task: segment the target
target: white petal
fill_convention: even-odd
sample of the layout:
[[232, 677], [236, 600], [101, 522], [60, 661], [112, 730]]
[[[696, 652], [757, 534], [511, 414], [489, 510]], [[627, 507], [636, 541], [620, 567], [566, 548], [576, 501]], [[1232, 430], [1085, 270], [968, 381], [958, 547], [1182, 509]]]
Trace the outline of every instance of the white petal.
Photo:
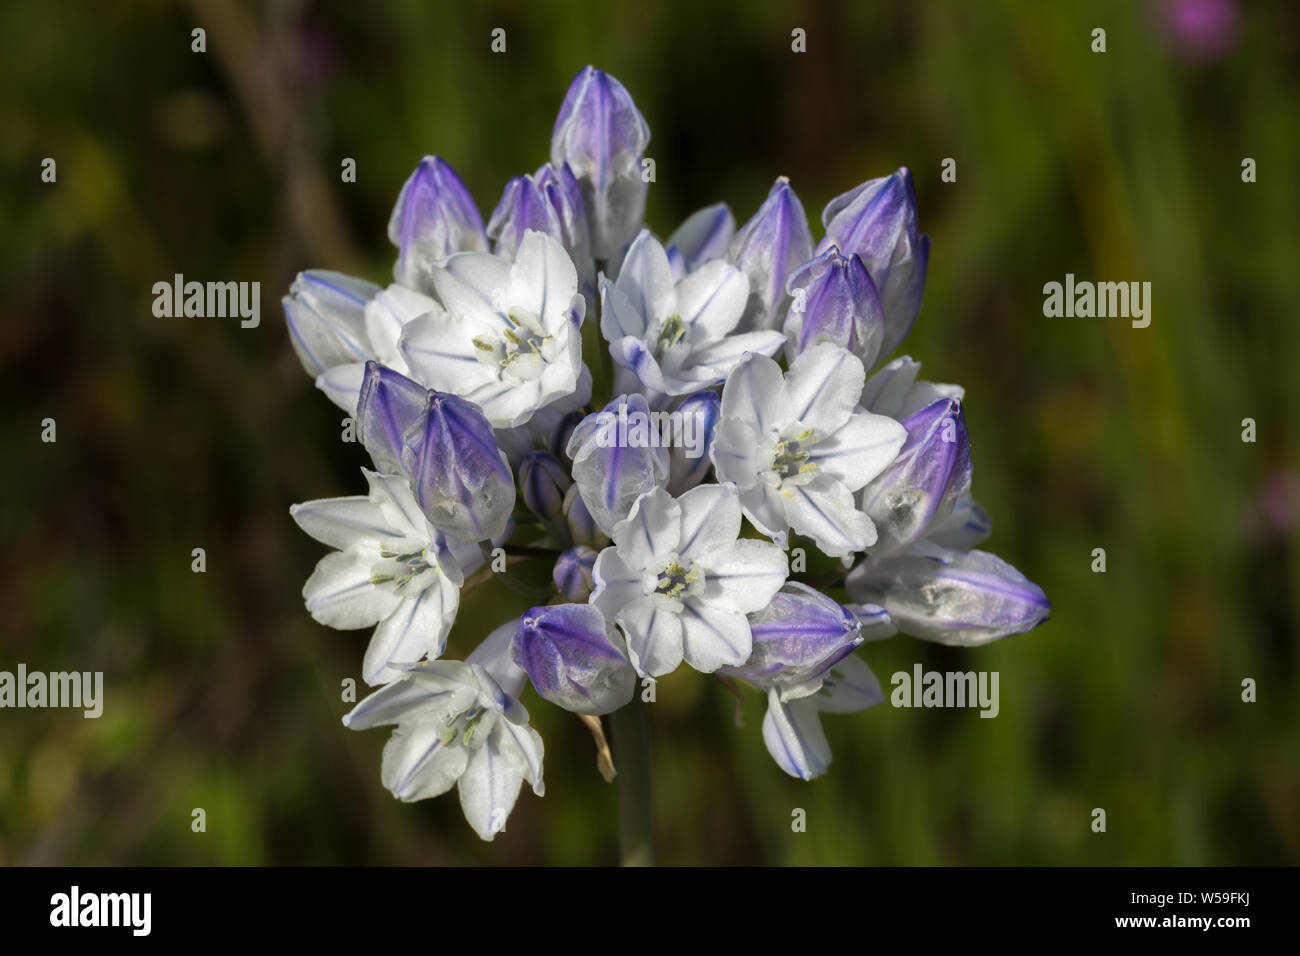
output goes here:
[[671, 387], [677, 389], [672, 394], [682, 394], [718, 383], [730, 376], [747, 353], [771, 357], [785, 345], [784, 334], [776, 331], [756, 331], [723, 337], [720, 341], [692, 353], [688, 364], [677, 373]]
[[599, 277], [600, 299], [600, 326], [602, 335], [609, 343], [624, 337], [643, 339], [647, 333], [649, 319], [638, 310], [621, 290], [602, 273]]
[[858, 509], [852, 495], [843, 483], [830, 475], [822, 474], [803, 486], [783, 486], [781, 492], [787, 520], [795, 531], [813, 538], [818, 546], [825, 554], [836, 557], [863, 550], [874, 544], [877, 536], [875, 527], [870, 518]]
[[907, 437], [906, 429], [892, 418], [863, 411], [853, 413], [845, 424], [831, 435], [816, 444], [810, 451], [810, 459], [819, 469], [840, 479], [850, 491], [856, 491], [872, 480], [893, 462]]
[[[524, 778], [518, 767], [500, 753], [492, 736], [488, 741], [471, 754], [459, 783], [460, 803], [466, 819], [481, 838], [490, 841], [497, 833], [505, 830], [506, 821], [517, 799]], [[494, 727], [493, 736], [498, 732]]]
[[405, 476], [381, 474], [362, 468], [370, 488], [370, 499], [381, 511], [386, 521], [401, 533], [393, 536], [402, 538], [417, 537], [427, 537], [429, 532], [428, 523], [414, 498], [409, 481]]
[[820, 712], [849, 713], [864, 710], [883, 701], [884, 695], [879, 681], [866, 663], [855, 653], [837, 662], [824, 677], [821, 690], [812, 698]]
[[785, 702], [781, 701], [776, 691], [772, 689], [769, 693], [768, 707], [763, 724], [763, 736], [769, 752], [781, 768], [790, 775], [809, 781], [825, 772], [831, 760], [831, 751], [814, 704], [807, 698]]
[[356, 416], [360, 393], [365, 371], [365, 363], [349, 363], [335, 366], [317, 377], [315, 384], [332, 402], [352, 416]]
[[304, 586], [303, 593], [307, 609], [318, 622], [339, 629], [357, 629], [375, 625], [394, 610], [401, 599], [389, 590], [379, 588], [370, 583], [372, 563], [378, 558], [378, 550], [368, 551], [355, 547], [346, 551], [336, 551], [323, 557]]
[[640, 676], [658, 677], [674, 671], [683, 659], [682, 626], [677, 614], [663, 607], [662, 603], [649, 597], [639, 597], [624, 607], [616, 618], [627, 634], [630, 661]]
[[866, 381], [860, 400], [861, 405], [868, 410], [897, 419], [904, 417], [900, 412], [905, 397], [919, 373], [920, 365], [908, 356], [902, 356], [891, 361], [882, 367]]
[[740, 418], [721, 418], [715, 432], [710, 454], [718, 480], [733, 482], [743, 491], [752, 487], [758, 481], [760, 444], [759, 433], [753, 426]]
[[724, 666], [737, 666], [744, 663], [752, 652], [752, 634], [744, 614], [725, 611], [694, 598], [686, 598], [680, 617], [682, 629], [682, 641], [685, 660], [693, 668], [704, 673], [711, 673]]
[[451, 788], [466, 769], [468, 755], [463, 747], [453, 745], [444, 747], [441, 742], [442, 726], [434, 723], [401, 724], [393, 733], [385, 747], [382, 761], [381, 778], [384, 784], [398, 799], [409, 802], [440, 795]]
[[412, 320], [424, 314], [441, 310], [441, 306], [432, 298], [395, 283], [378, 294], [365, 305], [365, 325], [374, 355], [383, 364], [392, 365], [403, 328]]
[[444, 262], [443, 267], [432, 269], [433, 281], [440, 300], [448, 311], [483, 321], [490, 321], [504, 311], [509, 283], [511, 262], [484, 252], [465, 252], [452, 255]]
[[509, 719], [500, 720], [494, 731], [499, 734], [499, 744], [501, 753], [519, 769], [525, 779], [532, 783], [534, 792], [539, 796], [545, 795], [543, 772], [544, 747], [542, 739], [536, 730], [527, 725], [525, 713], [524, 722], [520, 723]]
[[636, 311], [646, 320], [648, 329], [655, 327], [657, 321], [667, 317], [673, 309], [675, 297], [670, 266], [663, 246], [644, 228], [630, 246], [621, 266], [615, 285]]
[[593, 567], [594, 590], [589, 600], [610, 619], [617, 617], [624, 607], [643, 596], [641, 568], [630, 568], [619, 555], [615, 547], [607, 547], [598, 554]]
[[436, 312], [419, 317], [408, 324], [403, 331], [399, 347], [401, 353], [416, 378], [429, 388], [464, 395], [498, 378], [496, 366], [480, 361], [474, 340], [499, 341], [504, 326], [498, 323], [490, 323], [459, 313]]
[[788, 558], [783, 550], [770, 542], [751, 539], [740, 539], [700, 557], [700, 565], [706, 569], [706, 587], [702, 598], [711, 605], [730, 612], [749, 613], [765, 608], [788, 577]]
[[682, 280], [676, 288], [678, 315], [689, 326], [688, 337], [693, 348], [702, 348], [718, 341], [733, 330], [742, 316], [749, 293], [749, 282], [747, 276], [733, 265], [720, 260], [708, 263]]
[[407, 597], [377, 627], [364, 655], [362, 676], [367, 683], [373, 685], [386, 683], [401, 676], [401, 671], [388, 665], [415, 663], [426, 658], [439, 658], [445, 649], [447, 635], [455, 618], [459, 601], [459, 590], [440, 574], [431, 570], [422, 574], [437, 574], [438, 578], [417, 594]]
[[551, 236], [528, 229], [516, 252], [514, 264], [509, 273], [509, 291], [507, 300], [511, 308], [522, 308], [536, 316], [548, 334], [553, 334], [563, 325], [567, 324], [570, 310], [577, 290], [577, 272], [566, 250]]
[[375, 541], [405, 537], [405, 529], [394, 527], [378, 505], [365, 496], [352, 496], [317, 500], [291, 506], [290, 513], [296, 523], [311, 537], [337, 550], [345, 550], [353, 545], [366, 540]]
[[760, 437], [791, 418], [780, 406], [783, 380], [779, 364], [763, 355], [753, 355], [736, 367], [728, 379], [722, 393], [721, 414], [723, 420], [735, 418], [751, 426]]
[[655, 392], [664, 392], [668, 387], [661, 367], [650, 348], [642, 339], [628, 336], [609, 342], [611, 357], [618, 366], [634, 374], [639, 384], [637, 391], [651, 390]]
[[759, 532], [771, 538], [777, 547], [785, 549], [788, 539], [789, 525], [785, 515], [785, 500], [778, 489], [771, 486], [764, 481], [759, 481], [752, 487], [741, 492], [740, 497], [743, 513]]
[[[352, 711], [343, 718], [344, 725], [351, 729], [358, 730], [394, 723], [435, 723], [442, 726], [447, 717], [463, 712], [476, 703], [478, 688], [458, 678], [469, 673], [463, 664], [459, 667], [443, 667], [438, 671], [423, 669], [408, 670], [400, 680], [396, 680], [373, 692], [355, 705]], [[439, 665], [453, 665], [461, 662], [443, 662]]]
[[648, 568], [656, 558], [677, 550], [681, 532], [683, 507], [662, 488], [656, 488], [636, 498], [627, 517], [614, 526], [612, 537], [618, 547], [618, 552], [629, 568]]
[[731, 483], [699, 485], [683, 494], [678, 500], [681, 509], [680, 524], [680, 538], [674, 549], [685, 559], [694, 561], [736, 541], [741, 530], [741, 509], [738, 490]]
[[846, 423], [857, 405], [864, 386], [865, 370], [861, 360], [851, 352], [832, 342], [823, 342], [797, 356], [789, 368], [781, 398], [783, 408], [790, 418], [812, 428], [821, 436], [830, 435]]

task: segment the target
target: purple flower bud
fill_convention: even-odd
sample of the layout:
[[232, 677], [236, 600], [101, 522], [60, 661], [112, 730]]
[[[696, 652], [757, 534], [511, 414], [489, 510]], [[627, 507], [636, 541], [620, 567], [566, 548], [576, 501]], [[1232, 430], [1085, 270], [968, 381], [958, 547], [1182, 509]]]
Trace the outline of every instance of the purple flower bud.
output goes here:
[[827, 231], [816, 251], [824, 252], [834, 245], [845, 255], [857, 255], [861, 257], [876, 286], [884, 311], [886, 329], [880, 355], [887, 355], [903, 341], [920, 310], [929, 252], [929, 236], [919, 234], [916, 196], [910, 172], [904, 167], [892, 175], [868, 181], [834, 199], [825, 207], [822, 219]]
[[368, 301], [381, 291], [380, 287], [367, 281], [331, 271], [312, 270], [298, 274], [282, 302], [292, 345], [306, 371], [315, 377], [338, 365], [365, 361], [371, 355], [365, 322], [365, 307]]
[[615, 398], [600, 412], [588, 415], [574, 430], [566, 451], [573, 462], [572, 473], [583, 500], [600, 530], [609, 536], [617, 522], [627, 517], [632, 505], [640, 495], [666, 483], [668, 472], [668, 451], [657, 441], [651, 441], [650, 410], [644, 394], [625, 394]]
[[427, 405], [429, 392], [424, 386], [384, 365], [372, 361], [367, 363], [358, 402], [357, 421], [358, 438], [369, 453], [378, 471], [389, 474], [404, 474], [404, 449], [409, 438], [416, 429]]
[[689, 216], [669, 238], [665, 248], [675, 282], [705, 263], [725, 256], [736, 229], [735, 218], [725, 203], [720, 203], [700, 209]]
[[508, 464], [496, 444], [492, 427], [477, 405], [453, 395], [431, 390], [377, 362], [368, 362], [357, 409], [358, 435], [381, 473], [402, 474], [411, 481], [414, 498], [429, 521], [447, 536], [470, 542], [496, 538], [505, 531], [515, 503], [515, 484]]
[[939, 399], [902, 421], [908, 437], [893, 464], [863, 489], [862, 508], [873, 521], [877, 531], [877, 543], [868, 552], [878, 557], [900, 552], [924, 535], [933, 523], [942, 521], [949, 516], [957, 499], [969, 490], [972, 473], [969, 438], [960, 402], [953, 399]]
[[593, 569], [598, 552], [584, 545], [579, 545], [563, 551], [557, 560], [553, 570], [553, 581], [559, 593], [570, 601], [585, 602], [593, 590]]
[[680, 403], [673, 414], [681, 422], [680, 429], [673, 432], [674, 440], [669, 453], [669, 474], [668, 491], [675, 497], [694, 487], [703, 481], [711, 465], [709, 451], [720, 415], [720, 398], [714, 391], [702, 391], [689, 396]]
[[495, 254], [513, 258], [527, 230], [535, 230], [554, 237], [569, 253], [582, 273], [584, 264], [590, 270], [590, 243], [587, 221], [580, 187], [568, 165], [557, 167], [547, 164], [539, 169], [536, 174], [517, 176], [510, 180], [500, 202], [492, 214], [487, 227], [487, 235], [495, 241]]
[[529, 453], [523, 460], [518, 471], [519, 485], [525, 504], [541, 520], [553, 539], [560, 544], [567, 544], [569, 540], [568, 525], [563, 513], [564, 498], [572, 482], [562, 463], [549, 451], [540, 450]]
[[745, 272], [750, 282], [750, 297], [744, 315], [734, 331], [738, 333], [776, 328], [787, 306], [785, 292], [787, 277], [794, 268], [813, 256], [812, 235], [802, 205], [785, 177], [779, 177], [758, 212], [738, 231], [730, 243], [728, 260]]
[[437, 156], [425, 156], [403, 186], [389, 222], [388, 233], [390, 241], [400, 249], [394, 269], [394, 278], [399, 284], [422, 290], [431, 289], [431, 284], [423, 278], [434, 263], [460, 251], [488, 251], [488, 243], [479, 211], [468, 191], [453, 169]]
[[1050, 616], [1050, 604], [1042, 589], [996, 555], [982, 551], [950, 552], [935, 548], [933, 553], [908, 555], [880, 560], [869, 558], [851, 572], [845, 584], [854, 600], [870, 601], [885, 606], [898, 629], [907, 634], [943, 644], [973, 646], [1032, 629]]
[[577, 74], [568, 91], [554, 126], [550, 160], [557, 168], [567, 163], [580, 185], [589, 228], [592, 252], [597, 259], [608, 259], [635, 236], [643, 217], [647, 185], [642, 179], [640, 161], [650, 137], [649, 128], [624, 86], [611, 76], [589, 65]]
[[786, 287], [791, 300], [784, 323], [787, 345], [786, 354], [790, 360], [819, 342], [830, 341], [852, 352], [861, 359], [865, 368], [872, 368], [879, 354], [885, 331], [884, 312], [874, 283], [860, 257], [856, 255], [846, 257], [833, 247], [793, 270]]
[[532, 608], [521, 617], [513, 648], [515, 662], [526, 672], [540, 696], [572, 712], [591, 715], [609, 714], [630, 702], [636, 687], [636, 676], [622, 648], [618, 633], [597, 608], [588, 604], [566, 604]]
[[405, 444], [403, 459], [406, 473], [411, 480], [416, 500], [429, 521], [446, 534], [469, 542], [499, 537], [505, 530], [516, 501], [515, 483], [508, 462], [496, 444], [492, 427], [478, 406], [455, 395], [429, 390], [426, 411]]
[[933, 526], [926, 536], [929, 541], [944, 548], [956, 550], [970, 550], [990, 536], [992, 529], [991, 519], [979, 504], [969, 497], [962, 497], [955, 504], [949, 517], [942, 522]]
[[753, 652], [743, 666], [721, 668], [718, 673], [745, 680], [765, 688], [791, 686], [808, 683], [818, 678], [863, 643], [862, 623], [854, 613], [809, 586], [796, 582], [787, 582], [764, 610], [747, 615], [753, 639]]

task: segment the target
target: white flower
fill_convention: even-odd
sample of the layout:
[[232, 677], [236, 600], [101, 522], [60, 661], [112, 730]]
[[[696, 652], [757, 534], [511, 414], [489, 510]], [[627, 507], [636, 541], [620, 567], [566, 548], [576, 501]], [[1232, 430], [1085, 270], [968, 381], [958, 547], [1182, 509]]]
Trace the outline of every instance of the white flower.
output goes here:
[[776, 362], [764, 356], [751, 356], [729, 377], [723, 391], [720, 420], [711, 452], [718, 480], [736, 482], [745, 515], [763, 532], [784, 548], [789, 528], [809, 536], [828, 555], [843, 556], [873, 545], [877, 534], [871, 519], [857, 508], [853, 495], [894, 461], [907, 436], [904, 428], [892, 419], [857, 408], [865, 373], [861, 360], [844, 348], [827, 341], [804, 352], [795, 359], [784, 377]]
[[[481, 838], [489, 841], [502, 830], [526, 779], [539, 797], [544, 793], [542, 767], [544, 748], [540, 735], [530, 727], [528, 713], [512, 693], [503, 687], [488, 665], [474, 660], [477, 652], [466, 661], [431, 661], [407, 667], [397, 679], [363, 699], [342, 721], [353, 730], [396, 724], [396, 728], [384, 749], [380, 778], [397, 799], [409, 802], [440, 795], [457, 785], [464, 816]], [[508, 646], [518, 619], [495, 630], [483, 644]]]
[[458, 395], [479, 405], [495, 429], [523, 425], [539, 409], [575, 391], [582, 370], [580, 326], [585, 313], [585, 301], [578, 291], [577, 271], [563, 247], [552, 237], [529, 229], [519, 247], [514, 262], [482, 252], [455, 253], [431, 271], [432, 281], [446, 311], [421, 316], [403, 329], [399, 348], [415, 378], [430, 388]]
[[765, 744], [778, 765], [790, 775], [806, 780], [813, 779], [826, 771], [831, 761], [831, 750], [820, 721], [821, 712], [849, 713], [863, 710], [883, 701], [883, 694], [879, 682], [865, 662], [853, 653], [833, 665], [826, 674], [803, 684], [782, 687], [773, 686], [768, 689], [768, 706], [762, 727]]
[[658, 487], [638, 497], [627, 518], [613, 527], [614, 545], [599, 553], [592, 571], [596, 586], [589, 600], [626, 632], [630, 660], [640, 675], [655, 677], [670, 673], [685, 659], [693, 668], [707, 673], [749, 659], [753, 639], [745, 614], [766, 607], [789, 573], [786, 555], [770, 542], [737, 538], [741, 528], [741, 509], [735, 485], [700, 485], [675, 499]]
[[370, 487], [370, 495], [318, 500], [292, 506], [289, 512], [300, 527], [317, 540], [338, 549], [322, 558], [302, 590], [308, 610], [318, 622], [343, 630], [377, 626], [363, 659], [363, 678], [371, 685], [392, 681], [401, 672], [394, 666], [440, 656], [457, 611], [464, 570], [472, 570], [483, 558], [476, 547], [448, 541], [430, 525], [413, 498], [407, 478], [363, 470]]
[[330, 399], [351, 415], [355, 416], [367, 360], [375, 360], [409, 377], [411, 372], [398, 347], [403, 328], [418, 316], [442, 312], [441, 306], [429, 296], [395, 283], [371, 297], [364, 307], [366, 360], [335, 365], [317, 377], [316, 384]]
[[721, 382], [749, 351], [770, 356], [784, 346], [783, 334], [772, 330], [730, 335], [742, 317], [749, 297], [749, 279], [732, 264], [717, 260], [706, 263], [674, 285], [671, 267], [665, 249], [644, 229], [630, 247], [614, 283], [600, 275], [601, 329], [616, 364], [634, 374], [651, 396], [688, 394]]

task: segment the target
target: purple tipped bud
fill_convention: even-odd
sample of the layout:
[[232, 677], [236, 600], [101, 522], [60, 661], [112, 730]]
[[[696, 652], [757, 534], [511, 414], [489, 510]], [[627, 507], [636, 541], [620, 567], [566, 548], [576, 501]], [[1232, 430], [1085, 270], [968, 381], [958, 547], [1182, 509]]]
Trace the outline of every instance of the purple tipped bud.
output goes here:
[[976, 550], [964, 553], [937, 551], [933, 554], [904, 556], [880, 560], [870, 558], [851, 572], [845, 585], [853, 599], [873, 602], [885, 607], [900, 631], [916, 637], [945, 644], [969, 646], [983, 644], [1011, 634], [1028, 631], [1050, 617], [1050, 604], [1042, 589], [996, 555]]
[[492, 426], [477, 405], [451, 394], [429, 390], [426, 412], [405, 445], [403, 460], [418, 504], [432, 524], [449, 535], [469, 542], [496, 538], [505, 531], [516, 501], [515, 483], [507, 461], [495, 442]]
[[486, 234], [495, 241], [496, 254], [513, 258], [527, 230], [539, 231], [557, 240], [566, 250], [582, 272], [584, 264], [590, 270], [590, 240], [580, 186], [567, 165], [557, 167], [547, 164], [534, 174], [514, 177], [507, 185], [503, 197], [489, 220]]
[[750, 298], [741, 321], [735, 329], [736, 333], [776, 328], [788, 305], [785, 289], [790, 271], [813, 256], [812, 235], [802, 205], [785, 177], [776, 180], [761, 208], [736, 234], [729, 245], [728, 259], [747, 274], [750, 284]]
[[388, 233], [390, 241], [400, 249], [393, 276], [397, 282], [412, 288], [424, 289], [430, 285], [425, 277], [434, 263], [460, 251], [488, 251], [488, 244], [480, 213], [468, 191], [453, 169], [437, 156], [426, 156], [404, 184], [389, 222]]
[[650, 138], [649, 128], [626, 89], [613, 77], [589, 65], [577, 74], [568, 91], [554, 126], [550, 160], [557, 168], [567, 163], [580, 185], [589, 228], [592, 252], [597, 259], [608, 259], [635, 236], [643, 217], [647, 185], [641, 175], [641, 158]]
[[689, 216], [669, 238], [665, 248], [675, 282], [705, 263], [725, 256], [736, 229], [735, 218], [725, 203], [719, 203], [699, 210]]
[[830, 341], [852, 352], [861, 359], [865, 368], [871, 368], [879, 355], [885, 332], [884, 314], [876, 288], [861, 258], [856, 255], [846, 257], [833, 247], [793, 270], [787, 284], [790, 304], [784, 323], [787, 346], [786, 353], [790, 361], [819, 342]]
[[765, 688], [800, 685], [817, 679], [863, 643], [862, 623], [854, 613], [812, 588], [797, 582], [787, 582], [764, 610], [747, 615], [753, 639], [753, 651], [749, 659], [740, 667], [723, 667], [718, 673], [745, 680]]
[[534, 687], [543, 698], [572, 712], [591, 715], [608, 714], [629, 703], [636, 689], [636, 676], [622, 648], [619, 634], [595, 606], [587, 604], [567, 604], [532, 608], [521, 617], [513, 648], [515, 661], [527, 674]]
[[566, 451], [573, 462], [572, 474], [583, 500], [600, 530], [609, 536], [617, 522], [627, 517], [632, 505], [640, 495], [666, 483], [668, 472], [668, 451], [657, 441], [649, 442], [650, 412], [645, 395], [631, 394], [617, 396], [601, 412], [590, 414], [575, 428]]
[[903, 167], [892, 175], [871, 180], [832, 200], [825, 208], [822, 219], [827, 231], [818, 248], [820, 254], [835, 244], [844, 255], [860, 255], [875, 284], [884, 309], [886, 329], [880, 355], [886, 355], [899, 345], [908, 333], [920, 309], [928, 260], [929, 236], [919, 234], [916, 195], [910, 172]]
[[960, 402], [953, 399], [939, 399], [902, 421], [909, 435], [893, 464], [863, 489], [862, 508], [872, 520], [877, 530], [877, 544], [868, 550], [877, 557], [900, 552], [922, 537], [931, 526], [948, 518], [956, 501], [969, 490], [972, 472], [969, 438]]
[[593, 589], [593, 569], [598, 552], [584, 545], [579, 545], [568, 549], [561, 553], [553, 569], [553, 581], [559, 593], [570, 601], [586, 602]]
[[714, 391], [702, 391], [689, 396], [681, 402], [673, 414], [681, 424], [674, 427], [669, 455], [669, 474], [668, 491], [676, 497], [703, 481], [711, 465], [709, 452], [720, 415], [720, 398]]
[[357, 421], [358, 438], [369, 453], [378, 471], [389, 474], [405, 474], [403, 460], [405, 444], [417, 428], [426, 408], [429, 392], [424, 386], [384, 365], [372, 361], [367, 363], [358, 402]]
[[569, 540], [568, 525], [563, 513], [564, 498], [572, 483], [571, 479], [560, 461], [549, 451], [540, 450], [529, 453], [523, 460], [518, 471], [519, 485], [525, 504], [542, 522], [557, 543], [567, 544]]
[[291, 342], [305, 370], [312, 376], [317, 376], [338, 365], [365, 361], [370, 355], [365, 319], [366, 303], [381, 291], [380, 287], [367, 281], [331, 271], [311, 270], [299, 274], [291, 285], [290, 292], [282, 301]]

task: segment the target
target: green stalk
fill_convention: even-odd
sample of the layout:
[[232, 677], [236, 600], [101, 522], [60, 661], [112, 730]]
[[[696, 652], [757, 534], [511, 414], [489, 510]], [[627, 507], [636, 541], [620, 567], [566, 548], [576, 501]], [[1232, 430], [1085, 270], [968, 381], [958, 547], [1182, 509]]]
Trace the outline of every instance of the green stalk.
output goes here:
[[637, 692], [630, 703], [610, 715], [618, 803], [620, 856], [622, 866], [655, 866], [654, 839], [654, 823], [650, 737], [646, 706]]

